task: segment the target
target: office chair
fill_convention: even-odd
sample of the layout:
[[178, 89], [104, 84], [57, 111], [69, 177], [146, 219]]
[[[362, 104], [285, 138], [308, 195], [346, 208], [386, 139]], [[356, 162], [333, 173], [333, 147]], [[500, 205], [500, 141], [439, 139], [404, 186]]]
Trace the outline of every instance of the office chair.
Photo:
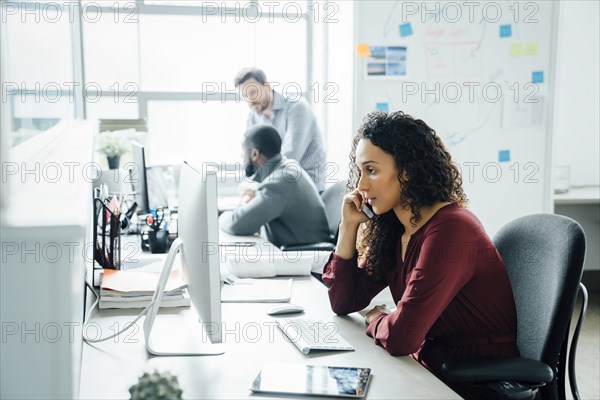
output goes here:
[[324, 191], [321, 196], [325, 206], [326, 215], [328, 222], [330, 237], [328, 241], [324, 242], [308, 244], [292, 245], [287, 245], [281, 246], [281, 251], [331, 251], [335, 250], [341, 217], [342, 200], [346, 191], [346, 181], [342, 181], [335, 184]]
[[[519, 399], [532, 399], [537, 395], [542, 399], [565, 399], [565, 374], [567, 367], [574, 400], [579, 398], [575, 370], [575, 360], [577, 341], [587, 307], [587, 290], [581, 282], [586, 245], [584, 232], [577, 222], [567, 217], [550, 214], [537, 214], [520, 218], [505, 225], [494, 238], [495, 244], [505, 264], [513, 291], [517, 314], [517, 343], [521, 356], [516, 358], [503, 358], [485, 357], [474, 359], [448, 361], [442, 367], [442, 377], [448, 383], [468, 384], [489, 390], [490, 398]], [[579, 289], [583, 298], [582, 307], [572, 340], [567, 365], [567, 349], [571, 317]]]

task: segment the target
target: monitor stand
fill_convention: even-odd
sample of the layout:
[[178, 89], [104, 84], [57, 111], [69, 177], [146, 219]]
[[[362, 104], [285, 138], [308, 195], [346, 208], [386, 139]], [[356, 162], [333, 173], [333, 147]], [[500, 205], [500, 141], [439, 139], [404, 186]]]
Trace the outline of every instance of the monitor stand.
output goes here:
[[200, 334], [200, 330], [191, 331], [198, 334], [189, 335], [181, 329], [177, 335], [163, 335], [152, 337], [151, 335], [154, 324], [172, 267], [176, 256], [183, 246], [183, 241], [178, 237], [173, 243], [167, 257], [151, 302], [151, 306], [148, 311], [143, 327], [147, 351], [152, 354], [158, 356], [207, 355], [219, 355], [225, 353], [225, 348], [223, 343], [219, 343], [215, 344], [210, 342], [206, 335]]

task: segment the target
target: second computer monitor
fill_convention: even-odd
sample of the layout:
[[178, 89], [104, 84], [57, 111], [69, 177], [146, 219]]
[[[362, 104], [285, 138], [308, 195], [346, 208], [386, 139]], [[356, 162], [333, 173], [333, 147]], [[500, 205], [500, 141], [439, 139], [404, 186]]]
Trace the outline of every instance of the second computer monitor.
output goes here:
[[133, 165], [129, 169], [129, 176], [128, 178], [131, 183], [133, 192], [135, 193], [135, 200], [138, 204], [137, 213], [149, 213], [150, 208], [149, 201], [146, 170], [145, 154], [143, 145], [135, 141], [132, 141], [132, 161]]

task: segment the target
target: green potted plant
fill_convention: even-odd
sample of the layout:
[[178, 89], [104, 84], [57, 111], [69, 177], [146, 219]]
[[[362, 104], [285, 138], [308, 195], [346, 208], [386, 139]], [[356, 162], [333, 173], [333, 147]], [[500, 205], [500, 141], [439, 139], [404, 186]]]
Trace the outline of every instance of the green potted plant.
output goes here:
[[162, 374], [156, 371], [150, 374], [146, 372], [140, 377], [138, 383], [129, 388], [130, 396], [130, 400], [177, 400], [182, 398], [182, 391], [180, 387], [176, 376], [173, 375], [168, 372]]
[[100, 134], [99, 145], [99, 152], [105, 154], [107, 158], [109, 169], [118, 169], [121, 156], [129, 151], [131, 146], [129, 140], [121, 133], [108, 131]]

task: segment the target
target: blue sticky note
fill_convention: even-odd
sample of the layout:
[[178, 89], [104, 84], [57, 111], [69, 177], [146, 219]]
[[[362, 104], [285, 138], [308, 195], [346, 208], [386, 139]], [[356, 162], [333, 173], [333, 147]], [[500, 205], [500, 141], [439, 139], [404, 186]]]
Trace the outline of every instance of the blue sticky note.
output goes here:
[[411, 23], [405, 23], [400, 25], [399, 26], [400, 36], [402, 37], [411, 36], [413, 33]]
[[500, 37], [502, 38], [507, 37], [511, 37], [512, 35], [512, 26], [509, 24], [505, 25], [500, 25]]
[[389, 111], [389, 107], [387, 102], [383, 102], [379, 103], [376, 103], [376, 110], [384, 112], [388, 112]]
[[544, 75], [543, 71], [533, 71], [532, 74], [532, 82], [535, 83], [543, 83], [544, 81]]
[[510, 150], [500, 150], [498, 154], [498, 161], [501, 162], [506, 162], [510, 161]]

